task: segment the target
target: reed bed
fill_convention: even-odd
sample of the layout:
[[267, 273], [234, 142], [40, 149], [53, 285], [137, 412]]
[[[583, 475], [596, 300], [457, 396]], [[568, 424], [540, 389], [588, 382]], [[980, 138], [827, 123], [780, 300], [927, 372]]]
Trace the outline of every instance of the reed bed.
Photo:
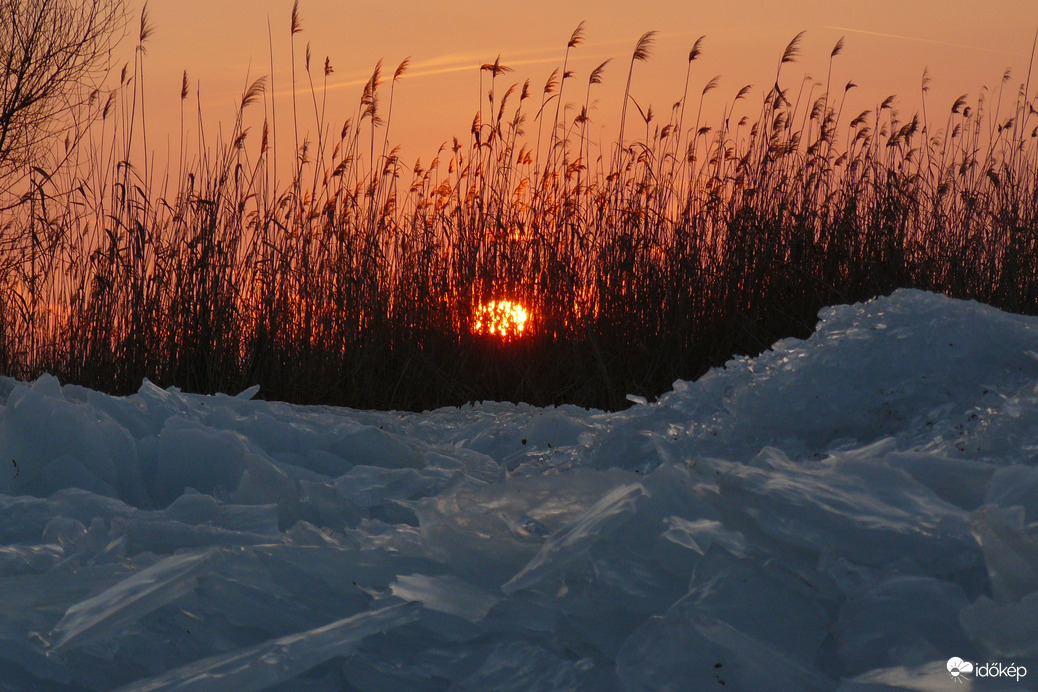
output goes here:
[[[869, 112], [843, 114], [845, 86], [812, 86], [783, 74], [799, 55], [799, 35], [779, 58], [775, 86], [753, 105], [748, 88], [733, 97], [757, 115], [709, 124], [702, 99], [717, 83], [697, 87], [687, 78], [679, 102], [663, 120], [630, 99], [631, 81], [652, 52], [652, 32], [639, 38], [627, 64], [608, 67], [628, 77], [619, 136], [612, 142], [593, 141], [589, 108], [607, 65], [578, 80], [564, 65], [541, 86], [508, 82], [509, 69], [499, 61], [481, 67], [484, 100], [468, 132], [441, 147], [427, 162], [405, 167], [390, 139], [393, 93], [407, 70], [407, 61], [390, 74], [377, 67], [341, 128], [325, 117], [323, 88], [332, 67], [311, 65], [309, 46], [292, 80], [309, 82], [311, 100], [297, 98], [291, 114], [275, 112], [263, 78], [245, 88], [229, 135], [178, 153], [161, 175], [132, 155], [144, 112], [143, 61], [135, 60], [111, 94], [94, 102], [92, 133], [52, 175], [35, 175], [19, 206], [5, 213], [0, 238], [0, 371], [26, 379], [48, 370], [64, 380], [116, 393], [136, 391], [143, 378], [197, 392], [234, 391], [258, 382], [267, 399], [415, 410], [488, 399], [620, 408], [628, 393], [651, 397], [736, 355], [758, 353], [779, 338], [809, 334], [819, 309], [912, 286], [981, 301], [1012, 311], [1038, 314], [1038, 121], [1028, 79], [1013, 96], [1007, 75], [992, 104], [959, 98], [936, 129], [918, 115], [902, 121], [888, 100]], [[483, 302], [503, 297], [527, 305], [531, 322], [522, 336], [504, 340], [471, 333], [474, 311]], [[271, 142], [293, 138], [297, 155], [290, 171], [277, 170]], [[312, 108], [319, 125], [311, 139], [295, 125], [299, 108]], [[185, 74], [183, 131], [194, 109]], [[579, 26], [568, 43], [564, 60], [584, 39]], [[688, 53], [689, 75], [703, 45], [698, 41]], [[293, 54], [301, 23], [292, 12]]]

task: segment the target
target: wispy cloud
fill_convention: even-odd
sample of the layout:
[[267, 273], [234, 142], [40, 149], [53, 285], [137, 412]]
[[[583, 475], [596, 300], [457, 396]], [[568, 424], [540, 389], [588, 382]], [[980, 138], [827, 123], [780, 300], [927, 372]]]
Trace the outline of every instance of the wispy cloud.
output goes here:
[[850, 28], [834, 26], [828, 26], [824, 28], [840, 31], [872, 36], [929, 44], [998, 54], [1021, 58], [1027, 58], [1025, 54], [1007, 50], [967, 44], [958, 43], [920, 37]]
[[[498, 56], [484, 53], [467, 52], [445, 54], [431, 58], [412, 61], [405, 77], [409, 79], [442, 75], [461, 72], [476, 72], [482, 64], [492, 62]], [[513, 68], [547, 64], [555, 64], [561, 67], [563, 58], [563, 49], [541, 49], [512, 51], [501, 54], [501, 64]], [[619, 55], [621, 53], [601, 51], [591, 53], [584, 50], [570, 55], [571, 64], [578, 61], [601, 60]], [[328, 88], [333, 89], [354, 87], [365, 84], [371, 76], [347, 78], [341, 81], [330, 82]], [[603, 48], [610, 46], [617, 46], [616, 42], [583, 46]], [[392, 66], [387, 66], [388, 70], [392, 71]]]

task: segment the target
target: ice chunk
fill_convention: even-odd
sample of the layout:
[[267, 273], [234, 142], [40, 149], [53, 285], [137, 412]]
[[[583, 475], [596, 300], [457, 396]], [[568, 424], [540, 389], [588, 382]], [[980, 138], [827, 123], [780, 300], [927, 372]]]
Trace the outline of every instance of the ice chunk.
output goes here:
[[187, 524], [198, 525], [203, 524], [230, 530], [278, 536], [278, 529], [276, 507], [272, 505], [237, 505], [219, 502], [212, 496], [189, 491], [181, 496], [159, 515]]
[[420, 468], [424, 465], [422, 457], [414, 448], [404, 442], [397, 436], [371, 426], [362, 425], [341, 431], [330, 446], [329, 451], [339, 456], [351, 464], [376, 466], [390, 468]]
[[393, 595], [407, 601], [417, 601], [429, 609], [454, 615], [476, 623], [485, 617], [489, 611], [500, 599], [452, 575], [430, 576], [421, 574], [399, 575], [390, 586]]
[[995, 656], [1014, 659], [1022, 657], [1038, 658], [1038, 590], [1025, 596], [1018, 601], [1004, 602], [997, 602], [983, 595], [973, 604], [963, 609], [960, 616], [962, 626], [969, 637], [980, 644], [987, 653]]
[[486, 690], [494, 690], [502, 692], [564, 692], [585, 689], [609, 689], [603, 686], [588, 685], [586, 679], [594, 664], [589, 658], [566, 660], [543, 647], [527, 641], [506, 641], [495, 646], [476, 671], [457, 683], [455, 689], [466, 692], [482, 692]]
[[158, 692], [164, 690], [176, 690], [180, 692], [222, 692], [228, 690], [251, 692], [289, 681], [330, 658], [347, 655], [366, 637], [399, 627], [418, 618], [418, 612], [413, 604], [398, 604], [348, 617], [314, 629], [270, 640], [261, 644], [200, 660], [152, 678], [124, 686], [118, 692]]
[[29, 573], [41, 574], [52, 571], [66, 556], [63, 548], [55, 544], [44, 544], [35, 546], [6, 546], [0, 547], [0, 578], [8, 576]]
[[662, 534], [665, 539], [703, 555], [710, 546], [715, 543], [723, 547], [734, 555], [740, 557], [746, 557], [746, 540], [740, 532], [725, 528], [721, 522], [707, 519], [692, 521], [676, 516], [672, 516], [665, 519], [668, 529]]
[[908, 452], [892, 452], [884, 457], [884, 461], [890, 466], [905, 471], [918, 482], [932, 490], [938, 497], [960, 508], [971, 510], [978, 508], [985, 500], [985, 492], [997, 468], [994, 464], [964, 459], [959, 459], [934, 453]]
[[983, 595], [972, 605], [962, 610], [960, 620], [968, 635], [989, 652], [1000, 655], [1038, 657], [1038, 551], [1038, 536], [1032, 534], [1035, 524], [1024, 528], [1020, 509], [1008, 512], [986, 505], [975, 514], [974, 534], [981, 545], [991, 584], [994, 600]]
[[569, 414], [565, 409], [543, 409], [533, 416], [524, 428], [522, 442], [528, 449], [541, 448], [558, 448], [578, 444], [580, 435], [589, 429], [588, 424], [577, 417]]
[[177, 415], [167, 420], [159, 435], [141, 440], [139, 446], [146, 469], [145, 477], [153, 499], [161, 506], [167, 506], [190, 489], [206, 494], [232, 495], [237, 502], [251, 504], [273, 503], [281, 501], [293, 502], [295, 491], [290, 479], [263, 451], [255, 447], [242, 435], [225, 430], [219, 430]]
[[[1013, 399], [1022, 386], [1031, 388], [1038, 377], [1038, 361], [1027, 355], [1038, 335], [1033, 318], [1006, 314], [989, 307], [911, 290], [898, 290], [891, 296], [860, 304], [822, 309], [815, 333], [806, 340], [783, 340], [755, 359], [739, 358], [671, 395], [660, 396], [660, 404], [687, 412], [691, 421], [687, 434], [697, 452], [743, 461], [768, 444], [779, 446], [800, 458], [824, 451], [841, 441], [862, 444], [890, 436], [904, 449], [927, 446], [953, 456], [1034, 457], [1025, 440], [1033, 439], [1036, 416], [1007, 423], [1014, 410], [1025, 413], [1036, 409], [1021, 399], [1014, 409], [1002, 406], [996, 391], [1003, 391]], [[662, 410], [645, 421], [659, 433], [668, 422]], [[997, 412], [986, 419], [980, 415], [989, 409]], [[999, 426], [997, 435], [985, 432]]]
[[[456, 574], [471, 582], [494, 590], [518, 572], [542, 547], [544, 534], [560, 531], [617, 486], [631, 480], [632, 474], [616, 471], [603, 472], [587, 469], [574, 469], [564, 475], [514, 477], [506, 483], [478, 487], [465, 486], [422, 499], [417, 503], [416, 512], [420, 523], [423, 543], [428, 554], [449, 565]], [[536, 533], [523, 528], [531, 525], [528, 519], [538, 521]]]
[[765, 644], [808, 663], [813, 663], [820, 647], [829, 630], [829, 617], [822, 603], [824, 590], [819, 583], [812, 583], [785, 559], [736, 558], [728, 552], [714, 547], [697, 566], [687, 595], [682, 601], [687, 610], [714, 618]]
[[189, 397], [181, 393], [179, 389], [174, 387], [164, 390], [145, 378], [136, 394], [129, 398], [140, 410], [148, 426], [150, 434], [158, 434], [162, 427], [170, 418], [179, 417], [191, 419], [201, 419], [203, 416], [199, 406], [191, 401]]
[[894, 662], [908, 666], [918, 666], [953, 652], [966, 656], [972, 648], [959, 625], [959, 613], [967, 604], [966, 596], [958, 585], [929, 577], [913, 576], [893, 576], [852, 595], [841, 608], [835, 631], [839, 655], [847, 674], [856, 675], [875, 668], [883, 668]]
[[64, 616], [54, 629], [54, 649], [58, 650], [117, 632], [125, 623], [133, 621], [169, 602], [174, 601], [193, 587], [198, 573], [215, 554], [214, 549], [176, 555], [166, 558], [151, 566], [136, 573], [93, 597], [69, 607]]
[[28, 384], [0, 378], [0, 611], [0, 690], [113, 689], [213, 689], [331, 690], [350, 689], [570, 689], [905, 690], [948, 689], [947, 656], [1035, 661], [1038, 579], [1035, 464], [1038, 453], [1038, 320], [915, 291], [899, 291], [887, 298], [824, 310], [811, 338], [784, 340], [757, 358], [739, 358], [650, 402], [613, 413], [490, 402], [415, 414], [282, 404], [225, 395], [203, 396], [147, 383], [125, 399], [66, 385], [49, 376]]
[[117, 493], [114, 487], [107, 481], [93, 472], [78, 459], [68, 454], [64, 454], [32, 470], [33, 476], [19, 488], [19, 492], [46, 498], [59, 490], [72, 487], [81, 489], [104, 496], [115, 497]]
[[617, 658], [617, 671], [626, 689], [646, 690], [669, 689], [718, 689], [751, 690], [755, 692], [821, 692], [833, 689], [835, 683], [808, 664], [719, 620], [697, 612], [683, 600], [664, 615], [651, 618], [627, 640]]
[[6, 405], [0, 412], [0, 492], [47, 495], [64, 488], [80, 487], [135, 503], [147, 501], [140, 478], [135, 445], [126, 430], [104, 413], [84, 404], [67, 400], [55, 378], [44, 375], [31, 387], [20, 386], [13, 390]]
[[724, 465], [718, 481], [723, 502], [734, 511], [748, 513], [762, 532], [782, 542], [847, 558], [860, 564], [879, 565], [908, 556], [925, 563], [945, 565], [947, 569], [960, 569], [979, 558], [963, 511], [941, 500], [907, 474], [877, 460], [836, 457], [821, 464], [798, 464], [779, 470], [768, 470], [741, 464]]
[[149, 472], [151, 495], [160, 506], [168, 505], [190, 488], [206, 494], [217, 492], [229, 493], [236, 487], [246, 466], [245, 457], [249, 452], [243, 441], [233, 433], [215, 430], [192, 420], [177, 416], [168, 419], [159, 435], [143, 439], [139, 445]]
[[250, 400], [258, 394], [260, 390], [260, 385], [256, 384], [249, 387], [237, 394], [235, 398], [239, 400]]
[[1024, 532], [1021, 516], [1014, 522], [1009, 514], [992, 507], [985, 507], [974, 514], [974, 535], [981, 547], [995, 597], [1002, 601], [1016, 601], [1038, 589], [1038, 539]]
[[567, 564], [601, 536], [606, 535], [615, 528], [633, 511], [636, 500], [647, 493], [640, 483], [616, 487], [570, 524], [547, 540], [536, 556], [514, 576], [501, 587], [507, 595], [534, 585], [549, 575], [565, 568]]
[[1025, 521], [1033, 523], [1038, 522], [1038, 467], [1017, 464], [998, 469], [992, 476], [985, 500], [986, 503], [1003, 508], [1018, 506], [1023, 508], [1025, 512]]
[[44, 397], [54, 399], [63, 399], [60, 382], [57, 378], [48, 373], [44, 373], [35, 381], [31, 387], [31, 391]]
[[357, 506], [368, 508], [381, 505], [392, 499], [412, 499], [431, 494], [449, 481], [453, 474], [435, 469], [427, 469], [420, 472], [413, 468], [386, 468], [375, 466], [358, 465], [336, 481], [335, 486], [342, 496]]
[[919, 665], [909, 666], [896, 666], [874, 670], [845, 681], [837, 688], [836, 692], [945, 692], [951, 689], [968, 691], [974, 689], [973, 680], [958, 678], [954, 684], [947, 670], [947, 658]]

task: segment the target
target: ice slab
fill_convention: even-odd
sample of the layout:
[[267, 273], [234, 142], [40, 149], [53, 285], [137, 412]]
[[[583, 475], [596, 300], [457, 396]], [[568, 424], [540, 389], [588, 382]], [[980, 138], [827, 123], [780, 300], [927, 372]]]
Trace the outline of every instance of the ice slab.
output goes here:
[[[0, 619], [0, 690], [221, 689], [324, 690], [560, 689], [901, 690], [948, 689], [947, 656], [1022, 664], [1037, 670], [1038, 512], [1038, 320], [914, 290], [871, 301], [826, 309], [808, 340], [784, 340], [757, 358], [739, 358], [658, 398], [615, 413], [487, 402], [420, 413], [369, 411], [257, 401], [250, 394], [201, 396], [145, 382], [131, 397], [113, 397], [43, 376], [31, 384], [0, 378]], [[974, 680], [972, 689], [999, 689]]]
[[318, 628], [279, 638], [227, 654], [210, 657], [182, 667], [156, 677], [120, 688], [119, 692], [156, 692], [167, 690], [182, 692], [219, 692], [231, 689], [241, 692], [251, 692], [289, 681], [330, 658], [345, 656], [366, 638], [416, 620], [418, 616], [416, 609], [408, 604], [401, 604], [355, 615]]

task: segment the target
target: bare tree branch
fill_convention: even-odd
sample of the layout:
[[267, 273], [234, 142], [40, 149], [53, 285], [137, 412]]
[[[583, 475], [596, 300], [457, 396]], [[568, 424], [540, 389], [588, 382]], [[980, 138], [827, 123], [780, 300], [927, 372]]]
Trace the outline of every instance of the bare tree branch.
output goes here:
[[34, 167], [38, 167], [55, 137], [79, 129], [84, 123], [76, 111], [95, 100], [109, 69], [111, 50], [126, 31], [126, 13], [123, 0], [0, 0], [0, 187], [11, 191]]

